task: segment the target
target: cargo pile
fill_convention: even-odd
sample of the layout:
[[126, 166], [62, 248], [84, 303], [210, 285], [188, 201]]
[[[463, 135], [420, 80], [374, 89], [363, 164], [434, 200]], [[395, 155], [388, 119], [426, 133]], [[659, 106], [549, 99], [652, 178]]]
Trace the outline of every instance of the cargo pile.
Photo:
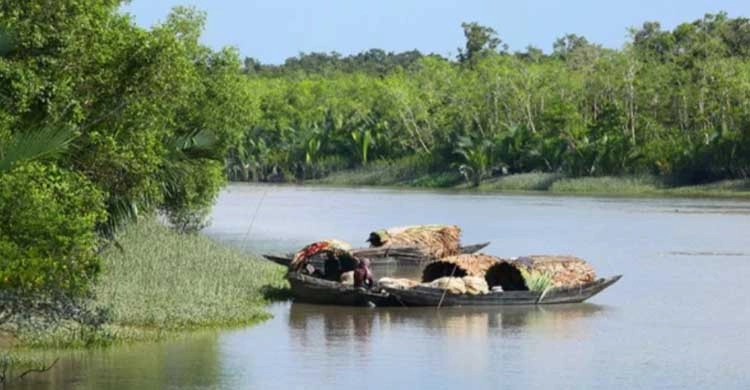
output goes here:
[[[289, 258], [267, 255], [270, 260], [289, 266], [287, 277], [297, 298], [311, 302], [349, 304], [374, 303], [378, 305], [417, 305], [514, 304], [538, 304], [545, 300], [550, 303], [579, 302], [597, 293], [618, 280], [620, 276], [599, 280], [592, 267], [584, 260], [571, 256], [534, 255], [515, 258], [504, 258], [475, 252], [487, 245], [486, 243], [463, 247], [460, 241], [461, 229], [453, 225], [419, 225], [382, 229], [369, 234], [370, 248], [353, 249], [348, 243], [333, 239], [315, 242], [304, 247]], [[398, 278], [382, 278], [375, 282], [371, 267], [372, 259], [377, 259], [383, 264], [425, 264], [422, 270], [421, 280]]]
[[397, 284], [387, 281], [389, 287], [400, 288], [429, 287], [442, 289], [454, 294], [465, 294], [476, 295], [502, 291], [544, 291], [551, 288], [574, 287], [593, 282], [597, 278], [593, 268], [582, 259], [571, 256], [544, 256], [538, 255], [507, 259], [479, 253], [480, 254], [465, 254], [447, 257], [430, 263], [424, 268], [421, 283], [413, 282], [409, 283], [401, 281]]
[[459, 254], [461, 249], [460, 242], [461, 231], [459, 227], [454, 225], [416, 225], [414, 226], [405, 226], [379, 230], [371, 233], [367, 241], [370, 242], [371, 247], [384, 247], [415, 246], [424, 248], [429, 256], [437, 259], [445, 257]]

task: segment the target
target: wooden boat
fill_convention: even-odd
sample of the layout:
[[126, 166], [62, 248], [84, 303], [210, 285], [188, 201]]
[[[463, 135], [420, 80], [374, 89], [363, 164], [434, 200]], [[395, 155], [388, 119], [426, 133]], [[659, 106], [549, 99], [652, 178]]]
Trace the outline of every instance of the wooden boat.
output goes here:
[[[390, 265], [394, 264], [403, 265], [420, 265], [426, 262], [434, 260], [420, 248], [415, 246], [392, 246], [388, 247], [366, 248], [358, 248], [351, 251], [353, 256], [371, 259], [371, 265]], [[282, 256], [270, 254], [264, 254], [263, 257], [278, 264], [288, 267], [291, 263], [293, 255]], [[489, 245], [489, 242], [482, 243], [464, 246], [461, 247], [461, 253], [475, 253]], [[313, 257], [308, 261], [317, 268], [322, 268], [323, 264], [323, 259], [319, 257]]]
[[351, 306], [391, 306], [399, 304], [389, 294], [379, 289], [368, 289], [346, 285], [341, 283], [303, 274], [299, 272], [289, 272], [287, 276], [295, 301], [320, 304], [340, 305]]
[[586, 284], [575, 287], [552, 288], [545, 292], [522, 290], [514, 291], [492, 292], [482, 295], [456, 294], [448, 293], [443, 289], [431, 287], [421, 286], [406, 289], [386, 287], [381, 288], [386, 292], [400, 305], [407, 306], [482, 306], [515, 305], [557, 304], [582, 302], [590, 298], [618, 281], [622, 275], [618, 275], [610, 278], [602, 278]]

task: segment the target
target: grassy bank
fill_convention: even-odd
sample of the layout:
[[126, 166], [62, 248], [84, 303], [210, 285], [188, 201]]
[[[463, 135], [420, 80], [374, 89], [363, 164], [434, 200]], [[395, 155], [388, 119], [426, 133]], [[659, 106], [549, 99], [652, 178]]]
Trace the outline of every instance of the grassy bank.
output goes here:
[[316, 184], [358, 186], [366, 185], [377, 186], [405, 186], [431, 188], [445, 188], [459, 185], [463, 180], [461, 175], [457, 172], [432, 173], [428, 162], [423, 159], [414, 156], [392, 161], [381, 160], [373, 162], [366, 166], [357, 169], [340, 171], [335, 172], [325, 177], [311, 182]]
[[681, 185], [655, 176], [589, 177], [573, 178], [554, 173], [528, 173], [508, 175], [485, 179], [476, 187], [468, 186], [459, 173], [429, 173], [425, 168], [417, 168], [397, 162], [382, 162], [374, 163], [367, 167], [334, 173], [327, 177], [309, 183], [319, 185], [360, 186], [382, 186], [432, 188], [452, 188], [485, 192], [543, 193], [579, 195], [650, 196], [693, 197], [721, 197], [750, 198], [750, 180], [728, 180], [698, 185]]
[[51, 330], [22, 332], [18, 336], [19, 344], [25, 347], [78, 347], [137, 341], [149, 341], [177, 335], [181, 331], [248, 324], [265, 319], [270, 315], [263, 309], [267, 302], [264, 296], [264, 290], [285, 287], [282, 268], [222, 245], [202, 235], [180, 235], [156, 222], [145, 221], [128, 227], [118, 241], [123, 250], [112, 246], [103, 253], [102, 273], [95, 287], [96, 300], [90, 304], [106, 308], [109, 318], [107, 324], [97, 330], [85, 328], [73, 323], [62, 324]]

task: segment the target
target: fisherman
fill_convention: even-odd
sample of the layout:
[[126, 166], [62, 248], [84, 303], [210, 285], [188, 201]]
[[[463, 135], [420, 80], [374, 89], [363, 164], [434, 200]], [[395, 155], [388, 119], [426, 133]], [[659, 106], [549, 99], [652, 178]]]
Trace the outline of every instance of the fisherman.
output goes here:
[[339, 259], [335, 254], [331, 253], [326, 253], [326, 258], [324, 264], [324, 279], [332, 281], [339, 281], [341, 277], [342, 272], [342, 268]]
[[370, 263], [369, 259], [365, 258], [361, 258], [357, 266], [354, 270], [354, 287], [364, 287], [369, 288], [373, 287], [374, 283], [373, 279], [373, 275], [369, 267]]

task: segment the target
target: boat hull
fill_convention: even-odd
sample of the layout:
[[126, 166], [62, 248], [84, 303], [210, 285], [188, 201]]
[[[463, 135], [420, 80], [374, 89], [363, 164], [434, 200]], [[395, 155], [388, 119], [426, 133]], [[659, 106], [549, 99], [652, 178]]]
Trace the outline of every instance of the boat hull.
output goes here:
[[497, 292], [481, 295], [458, 294], [444, 293], [443, 289], [419, 286], [410, 289], [384, 288], [399, 305], [408, 306], [485, 306], [520, 305], [558, 304], [583, 302], [620, 280], [621, 274], [613, 277], [602, 279], [577, 287], [551, 289], [545, 293], [530, 291], [515, 291]]
[[392, 306], [397, 304], [389, 294], [381, 291], [374, 291], [359, 287], [355, 287], [294, 272], [290, 272], [287, 276], [295, 301], [319, 304], [350, 306]]

